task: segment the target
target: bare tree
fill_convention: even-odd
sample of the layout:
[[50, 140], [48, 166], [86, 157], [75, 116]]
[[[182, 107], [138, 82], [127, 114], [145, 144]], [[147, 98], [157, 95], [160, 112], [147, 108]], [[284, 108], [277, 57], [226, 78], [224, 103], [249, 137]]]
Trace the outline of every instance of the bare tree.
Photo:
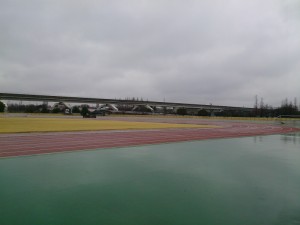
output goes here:
[[255, 116], [259, 115], [258, 114], [258, 97], [259, 96], [255, 95], [255, 102], [254, 106], [255, 112]]

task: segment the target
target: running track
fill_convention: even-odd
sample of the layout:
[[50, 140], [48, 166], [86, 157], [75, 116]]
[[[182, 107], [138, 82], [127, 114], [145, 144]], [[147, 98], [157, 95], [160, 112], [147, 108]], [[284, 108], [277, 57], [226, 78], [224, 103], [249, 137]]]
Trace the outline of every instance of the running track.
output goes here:
[[227, 122], [218, 122], [195, 120], [175, 120], [169, 119], [166, 121], [160, 121], [158, 122], [179, 123], [208, 124], [223, 126], [221, 128], [205, 129], [196, 128], [172, 129], [146, 130], [107, 131], [89, 132], [75, 132], [53, 133], [10, 134], [4, 134], [0, 135], [0, 157], [5, 157], [31, 155], [60, 152], [106, 148], [134, 146], [149, 144], [169, 143], [174, 142], [199, 140], [223, 138], [227, 138], [251, 136], [277, 134], [300, 131], [300, 129], [283, 126], [279, 126], [266, 124]]

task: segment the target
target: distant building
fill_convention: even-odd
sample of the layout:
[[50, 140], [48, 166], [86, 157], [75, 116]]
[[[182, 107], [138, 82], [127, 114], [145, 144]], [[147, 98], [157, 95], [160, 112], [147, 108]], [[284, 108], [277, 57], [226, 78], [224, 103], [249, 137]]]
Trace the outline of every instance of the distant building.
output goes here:
[[68, 114], [72, 113], [72, 108], [70, 104], [67, 104], [63, 102], [58, 102], [60, 103], [56, 103], [53, 105], [53, 109], [59, 109], [60, 111], [65, 113]]

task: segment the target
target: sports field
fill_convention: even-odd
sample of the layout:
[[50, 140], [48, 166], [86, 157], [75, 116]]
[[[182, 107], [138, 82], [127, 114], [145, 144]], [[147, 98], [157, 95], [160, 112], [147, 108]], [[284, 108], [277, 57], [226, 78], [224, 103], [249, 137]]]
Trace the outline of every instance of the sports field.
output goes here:
[[99, 119], [65, 118], [35, 118], [19, 117], [15, 118], [0, 118], [0, 134], [0, 139], [1, 143], [0, 150], [0, 157], [27, 155], [80, 150], [87, 150], [103, 148], [134, 146], [140, 145], [165, 143], [198, 140], [263, 135], [285, 133], [297, 131], [297, 128], [268, 124], [261, 124], [245, 122], [216, 121], [186, 118], [176, 118], [170, 117], [166, 118], [156, 117], [108, 117]]
[[[297, 121], [292, 123], [237, 121], [214, 120], [193, 118], [137, 117], [102, 117], [98, 119], [62, 118], [26, 118], [12, 118], [12, 121], [20, 121], [13, 126], [17, 133], [3, 125], [0, 137], [0, 224], [11, 225], [47, 225], [76, 224], [94, 225], [98, 224], [117, 225], [121, 224], [160, 225], [170, 224], [174, 225], [215, 224], [229, 225], [236, 224], [250, 225], [257, 224], [300, 224], [300, 125]], [[70, 123], [77, 123], [75, 127], [70, 125], [54, 132], [52, 127]], [[33, 122], [40, 123], [32, 127], [24, 124]]]

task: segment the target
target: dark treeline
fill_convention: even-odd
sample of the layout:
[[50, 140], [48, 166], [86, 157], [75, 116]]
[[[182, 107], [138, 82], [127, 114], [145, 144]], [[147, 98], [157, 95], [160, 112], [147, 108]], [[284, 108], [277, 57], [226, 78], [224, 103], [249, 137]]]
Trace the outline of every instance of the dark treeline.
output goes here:
[[293, 102], [288, 100], [287, 98], [283, 100], [282, 99], [281, 105], [280, 107], [274, 108], [273, 107], [269, 105], [264, 103], [263, 99], [262, 97], [259, 104], [257, 96], [255, 96], [254, 113], [255, 116], [260, 117], [272, 117], [285, 116], [300, 115], [299, 109], [297, 105], [297, 100], [295, 97]]
[[[290, 116], [300, 116], [299, 108], [297, 105], [297, 100], [295, 97], [294, 101], [290, 101], [286, 98], [281, 102], [281, 106], [275, 108], [270, 105], [266, 104], [262, 97], [259, 102], [256, 95], [255, 100], [254, 106], [252, 111], [243, 111], [243, 109], [239, 110], [235, 110], [213, 111], [206, 109], [197, 110], [195, 109], [180, 108], [176, 110], [173, 110], [166, 107], [152, 107], [154, 111], [152, 112], [147, 107], [143, 106], [135, 107], [132, 105], [128, 105], [122, 104], [116, 105], [120, 112], [125, 112], [132, 111], [134, 107], [136, 112], [147, 113], [156, 113], [186, 115], [211, 116], [236, 117], [267, 117]], [[46, 104], [41, 104], [37, 105], [31, 104], [27, 105], [19, 104], [8, 104], [7, 109], [8, 112], [17, 113], [64, 113], [66, 108], [55, 107], [51, 107]], [[70, 108], [73, 113], [81, 113], [83, 104], [82, 106], [77, 105]], [[5, 110], [3, 102], [0, 106], [0, 112]], [[128, 101], [129, 99], [134, 100], [143, 101], [143, 99], [133, 98], [126, 98]]]
[[6, 107], [4, 103], [0, 101], [0, 112], [4, 112], [5, 111], [5, 107]]
[[[36, 105], [32, 104], [24, 105], [26, 104], [8, 104], [7, 109], [8, 112], [13, 113], [63, 113], [65, 112], [65, 108], [53, 107], [49, 107], [48, 105], [44, 104], [40, 104]], [[78, 108], [78, 106], [74, 106], [74, 113], [80, 112], [80, 110]]]
[[50, 111], [47, 107], [47, 105], [42, 105], [44, 104], [39, 105], [29, 104], [30, 105], [16, 104], [9, 104], [8, 107], [7, 111], [13, 113], [23, 113], [21, 112], [30, 113], [49, 113]]

